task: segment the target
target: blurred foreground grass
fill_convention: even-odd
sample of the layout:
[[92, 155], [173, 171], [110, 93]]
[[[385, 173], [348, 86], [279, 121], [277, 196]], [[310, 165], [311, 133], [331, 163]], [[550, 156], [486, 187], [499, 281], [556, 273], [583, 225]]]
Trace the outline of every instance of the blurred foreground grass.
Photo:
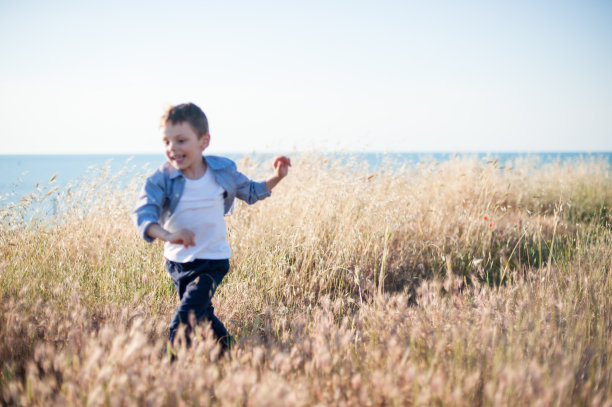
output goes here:
[[[233, 268], [214, 298], [216, 313], [239, 342], [230, 357], [220, 359], [205, 327], [200, 328], [194, 349], [181, 349], [178, 361], [171, 365], [164, 355], [166, 328], [178, 299], [166, 274], [160, 244], [146, 244], [136, 233], [129, 216], [142, 176], [127, 186], [121, 177], [104, 172], [71, 190], [44, 187], [26, 199], [0, 210], [0, 340], [0, 398], [9, 405], [612, 405], [612, 282], [611, 173], [607, 162], [587, 159], [539, 166], [526, 158], [507, 168], [465, 157], [407, 167], [389, 161], [374, 171], [357, 162], [341, 162], [318, 155], [295, 156], [291, 175], [276, 188], [272, 197], [251, 207], [239, 203], [233, 215], [227, 218]], [[238, 167], [255, 178], [269, 171], [245, 160]], [[31, 216], [39, 207], [54, 209], [39, 216]]]

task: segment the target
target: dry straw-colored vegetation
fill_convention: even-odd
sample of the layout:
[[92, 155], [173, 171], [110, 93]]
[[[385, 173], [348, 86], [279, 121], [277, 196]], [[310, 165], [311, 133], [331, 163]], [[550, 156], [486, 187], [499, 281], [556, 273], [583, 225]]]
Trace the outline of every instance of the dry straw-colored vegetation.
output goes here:
[[[272, 198], [250, 207], [240, 204], [228, 221], [229, 239], [234, 252], [232, 270], [215, 296], [216, 311], [238, 342], [229, 356], [220, 357], [206, 326], [199, 327], [193, 348], [180, 348], [178, 360], [171, 364], [165, 352], [166, 328], [178, 299], [165, 271], [160, 243], [148, 244], [138, 237], [129, 217], [141, 176], [126, 186], [124, 174], [102, 173], [72, 188], [52, 189], [53, 183], [15, 205], [3, 204], [0, 239], [0, 399], [4, 405], [222, 405], [311, 406], [316, 405], [589, 406], [612, 405], [612, 230], [611, 226], [612, 182], [608, 162], [594, 159], [539, 165], [526, 158], [505, 169], [496, 163], [458, 157], [442, 163], [431, 161], [407, 167], [390, 161], [373, 170], [359, 163], [317, 155], [295, 156], [291, 175], [277, 187]], [[269, 169], [243, 160], [239, 167], [253, 177]]]

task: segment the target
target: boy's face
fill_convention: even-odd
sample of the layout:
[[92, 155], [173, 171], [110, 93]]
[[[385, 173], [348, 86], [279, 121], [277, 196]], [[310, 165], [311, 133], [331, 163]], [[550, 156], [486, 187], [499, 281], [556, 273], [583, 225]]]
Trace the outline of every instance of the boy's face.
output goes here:
[[165, 149], [165, 154], [168, 160], [173, 167], [182, 171], [186, 177], [198, 177], [203, 175], [204, 165], [202, 155], [203, 151], [208, 147], [210, 140], [210, 135], [207, 133], [199, 139], [191, 126], [187, 121], [181, 123], [173, 124], [169, 123], [163, 130], [162, 138]]

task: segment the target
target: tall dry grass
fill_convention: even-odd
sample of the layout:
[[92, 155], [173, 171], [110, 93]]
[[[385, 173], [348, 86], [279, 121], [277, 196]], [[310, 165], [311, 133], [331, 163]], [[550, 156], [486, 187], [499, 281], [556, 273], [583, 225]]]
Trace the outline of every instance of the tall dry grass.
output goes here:
[[[509, 168], [468, 158], [456, 158], [443, 163], [429, 162], [406, 168], [390, 161], [373, 171], [361, 163], [336, 160], [315, 154], [295, 157], [291, 175], [274, 190], [273, 197], [248, 208], [240, 203], [228, 221], [229, 241], [233, 249], [232, 270], [213, 299], [217, 312], [238, 342], [228, 357], [220, 357], [206, 326], [199, 327], [192, 349], [180, 348], [178, 360], [171, 364], [164, 351], [167, 325], [176, 304], [176, 295], [164, 268], [160, 244], [149, 245], [137, 236], [129, 215], [141, 177], [129, 185], [123, 185], [120, 176], [105, 173], [69, 190], [45, 187], [31, 197], [1, 212], [0, 318], [0, 394], [5, 405], [601, 405], [612, 405], [612, 337], [611, 219], [612, 189], [609, 165], [593, 159], [541, 165], [527, 159]], [[239, 167], [255, 178], [268, 170], [246, 160]], [[39, 216], [31, 216], [40, 207], [54, 209]]]

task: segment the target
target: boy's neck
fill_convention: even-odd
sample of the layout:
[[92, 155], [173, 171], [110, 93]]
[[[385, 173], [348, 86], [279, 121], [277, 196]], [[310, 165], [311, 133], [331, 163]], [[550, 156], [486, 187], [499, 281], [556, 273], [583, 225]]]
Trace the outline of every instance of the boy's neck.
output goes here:
[[186, 178], [191, 179], [198, 179], [202, 177], [205, 173], [207, 169], [207, 164], [204, 158], [202, 156], [201, 164], [194, 168], [191, 168], [183, 170], [183, 174]]

